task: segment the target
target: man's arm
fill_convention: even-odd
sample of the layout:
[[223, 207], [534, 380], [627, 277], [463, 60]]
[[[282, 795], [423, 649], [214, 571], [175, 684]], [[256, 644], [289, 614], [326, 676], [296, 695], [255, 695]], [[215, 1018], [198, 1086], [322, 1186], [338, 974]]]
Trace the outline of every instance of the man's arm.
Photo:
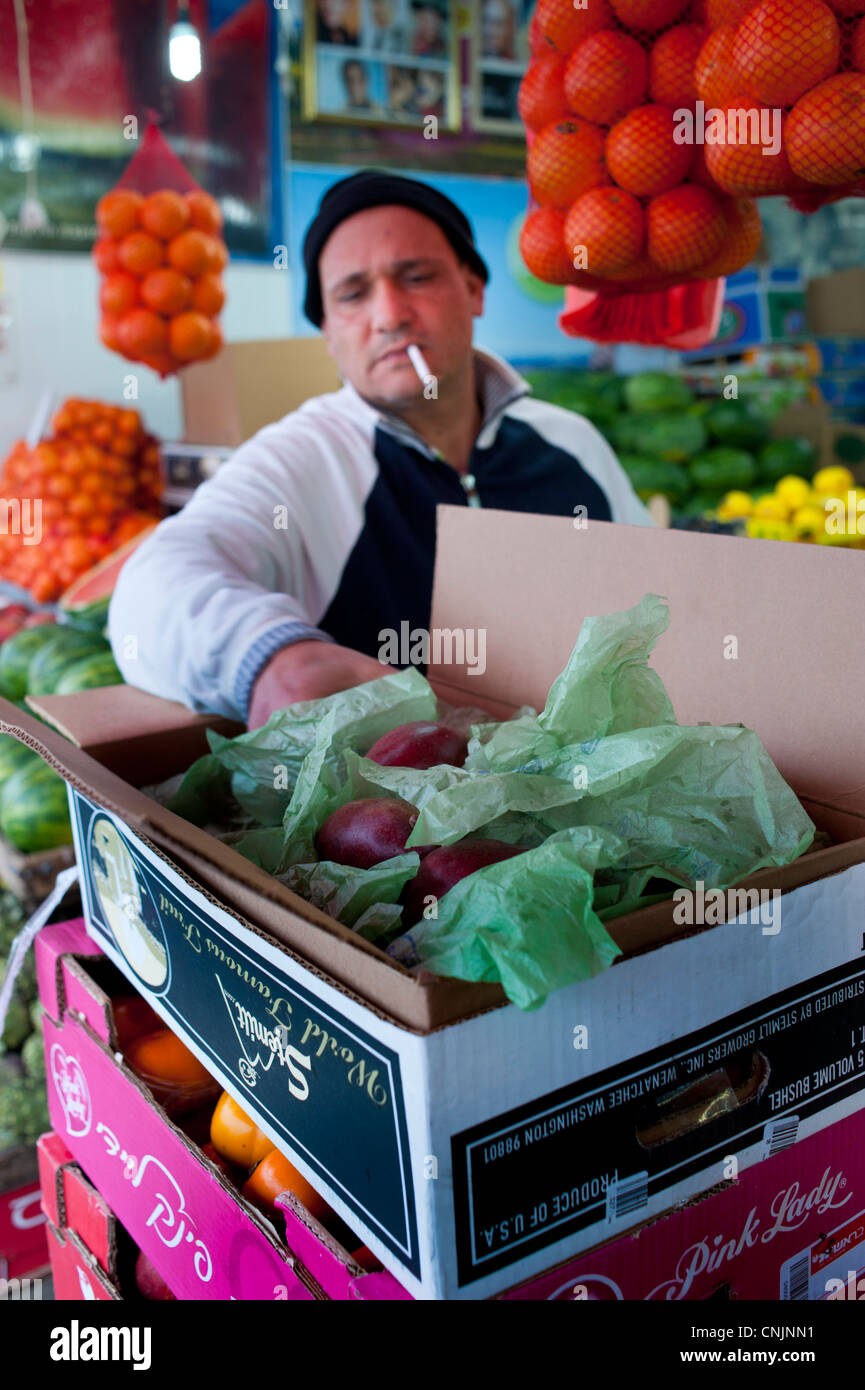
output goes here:
[[[258, 686], [254, 715], [261, 722], [296, 689], [295, 700], [341, 688], [332, 682], [342, 679], [347, 686], [383, 673], [385, 667], [337, 646], [317, 625], [354, 538], [357, 521], [350, 499], [336, 497], [326, 458], [318, 458], [314, 439], [286, 440], [274, 430], [256, 437], [195, 494], [182, 513], [163, 522], [123, 567], [109, 610], [109, 635], [123, 679], [152, 693], [178, 701], [199, 712], [216, 712], [245, 722], [253, 687]], [[335, 649], [333, 659], [310, 658], [310, 649]], [[285, 654], [297, 643], [308, 654], [292, 662]], [[258, 680], [269, 666], [273, 668], [265, 684]], [[297, 465], [302, 448], [307, 465]]]
[[316, 641], [300, 641], [279, 651], [260, 672], [253, 686], [247, 722], [249, 729], [257, 728], [265, 723], [273, 711], [295, 703], [323, 697], [379, 678], [394, 669], [366, 655], [338, 645]]

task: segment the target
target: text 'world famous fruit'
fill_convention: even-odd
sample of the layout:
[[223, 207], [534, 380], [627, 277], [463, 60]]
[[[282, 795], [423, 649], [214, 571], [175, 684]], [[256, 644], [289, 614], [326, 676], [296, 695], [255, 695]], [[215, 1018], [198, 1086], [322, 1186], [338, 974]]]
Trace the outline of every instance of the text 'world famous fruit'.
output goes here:
[[440, 722], [419, 720], [403, 724], [380, 737], [367, 752], [366, 757], [384, 766], [398, 766], [424, 770], [442, 764], [463, 766], [467, 752], [467, 741], [464, 736]]
[[524, 846], [508, 844], [491, 838], [471, 837], [454, 844], [433, 849], [424, 858], [417, 875], [406, 886], [403, 896], [405, 926], [410, 926], [421, 918], [429, 896], [439, 900], [459, 881], [483, 868], [516, 856], [524, 852]]

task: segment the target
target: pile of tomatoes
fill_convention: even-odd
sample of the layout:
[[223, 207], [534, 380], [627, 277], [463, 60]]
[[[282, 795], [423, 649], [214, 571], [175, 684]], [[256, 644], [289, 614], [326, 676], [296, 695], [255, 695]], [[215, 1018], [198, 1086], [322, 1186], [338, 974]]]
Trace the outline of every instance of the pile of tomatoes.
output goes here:
[[52, 421], [52, 435], [31, 449], [21, 440], [13, 446], [0, 473], [0, 488], [10, 514], [5, 533], [0, 533], [0, 577], [29, 590], [38, 602], [53, 603], [78, 576], [128, 541], [159, 515], [159, 500], [162, 489], [158, 442], [145, 430], [137, 410], [70, 398], [59, 408]]
[[165, 377], [191, 362], [214, 357], [223, 345], [218, 319], [226, 297], [221, 275], [229, 259], [222, 233], [222, 215], [216, 200], [199, 188], [184, 194], [166, 188], [145, 196], [130, 189], [114, 189], [100, 200], [95, 211], [99, 233], [92, 255], [102, 276], [100, 291], [100, 334], [103, 344], [130, 360], [143, 363]]

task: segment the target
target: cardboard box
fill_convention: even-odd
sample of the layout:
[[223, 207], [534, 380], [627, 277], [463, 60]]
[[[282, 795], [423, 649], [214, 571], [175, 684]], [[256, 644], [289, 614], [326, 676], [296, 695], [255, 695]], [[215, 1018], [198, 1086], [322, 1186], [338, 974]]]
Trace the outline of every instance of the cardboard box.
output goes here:
[[0, 1280], [18, 1279], [47, 1272], [48, 1252], [45, 1231], [45, 1218], [40, 1205], [40, 1193], [35, 1146], [23, 1145], [0, 1152]]
[[[110, 1251], [115, 1237], [104, 1212], [112, 1212], [180, 1299], [311, 1301], [325, 1296], [269, 1222], [245, 1201], [196, 1145], [172, 1122], [117, 1052], [110, 999], [94, 979], [102, 957], [79, 920], [46, 927], [36, 940], [36, 956], [47, 1058], [49, 1111], [57, 1137], [98, 1190], [101, 1205], [82, 1199], [77, 1186], [60, 1188], [62, 1210], [47, 1208], [56, 1236], [70, 1227], [79, 1238], [64, 1240], [73, 1252], [64, 1256], [77, 1279], [81, 1239], [90, 1252]], [[110, 1257], [98, 1259], [114, 1288], [119, 1289]], [[348, 1262], [354, 1275], [362, 1273]]]
[[41, 1190], [54, 1284], [54, 1298], [59, 1301], [120, 1301], [129, 1289], [131, 1275], [128, 1247], [123, 1275], [120, 1269], [120, 1250], [123, 1234], [113, 1214], [101, 1194], [91, 1185], [58, 1134], [51, 1132], [39, 1138], [38, 1147]]
[[[154, 702], [127, 688], [39, 700], [39, 708], [84, 744], [99, 745], [105, 766], [7, 704], [3, 730], [25, 734], [68, 778], [89, 933], [411, 1294], [425, 1298], [484, 1299], [631, 1228], [716, 1185], [731, 1154], [743, 1171], [791, 1142], [817, 1133], [861, 1105], [865, 1058], [848, 1040], [865, 1019], [861, 916], [865, 876], [865, 794], [852, 769], [865, 757], [865, 738], [849, 675], [827, 696], [800, 679], [804, 650], [810, 671], [833, 672], [859, 626], [860, 557], [765, 542], [594, 523], [581, 533], [566, 519], [442, 507], [432, 624], [487, 630], [487, 666], [481, 677], [451, 666], [430, 673], [444, 698], [505, 714], [524, 701], [539, 707], [569, 655], [584, 616], [632, 607], [647, 590], [667, 595], [673, 619], [653, 658], [683, 723], [741, 721], [756, 731], [816, 822], [839, 842], [780, 870], [760, 870], [746, 884], [783, 893], [783, 930], [775, 937], [738, 922], [687, 933], [664, 902], [609, 924], [626, 958], [596, 979], [558, 991], [534, 1014], [507, 1007], [500, 988], [413, 975], [209, 836], [162, 809], [111, 770], [112, 757], [138, 785], [186, 766], [203, 746], [202, 720], [189, 720], [187, 756], [181, 757], [178, 707], [166, 706], [177, 758], [172, 769], [153, 767], [153, 726], [136, 770], [135, 723]], [[739, 638], [739, 660], [723, 661], [723, 644], [731, 631]], [[588, 1028], [589, 1048], [574, 1047], [576, 1025]], [[711, 1093], [698, 1118], [697, 1082]]]
[[865, 1299], [865, 1281], [858, 1287], [865, 1265], [865, 1110], [861, 1110], [751, 1169], [719, 1191], [658, 1219], [632, 1234], [560, 1266], [528, 1284], [501, 1295], [505, 1300], [691, 1300], [726, 1299], [783, 1301]]
[[311, 397], [340, 388], [341, 380], [322, 337], [310, 337], [227, 344], [221, 353], [211, 361], [190, 365], [180, 375], [185, 441], [193, 444], [238, 446], [266, 425], [277, 421]]
[[854, 267], [811, 280], [806, 287], [808, 331], [815, 336], [865, 338], [865, 267]]

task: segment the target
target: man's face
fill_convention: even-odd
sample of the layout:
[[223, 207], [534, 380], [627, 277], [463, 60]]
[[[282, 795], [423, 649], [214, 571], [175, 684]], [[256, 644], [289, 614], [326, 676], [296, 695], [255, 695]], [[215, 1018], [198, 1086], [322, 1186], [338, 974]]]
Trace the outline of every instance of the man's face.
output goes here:
[[391, 22], [391, 18], [392, 0], [372, 0], [372, 6], [371, 6], [373, 21], [375, 25], [381, 28], [387, 28]]
[[425, 6], [417, 11], [416, 22], [416, 33], [426, 43], [432, 43], [438, 41], [441, 35], [443, 27], [442, 18], [437, 10], [429, 6]]
[[349, 101], [354, 105], [358, 105], [366, 101], [368, 97], [366, 71], [360, 63], [351, 63], [345, 69], [345, 85]]
[[346, 20], [348, 7], [347, 0], [320, 0], [320, 10], [324, 23], [330, 28], [338, 28], [343, 26]]
[[508, 17], [507, 8], [502, 0], [486, 0], [483, 9], [483, 49], [485, 54], [492, 55], [502, 55], [508, 52]]
[[329, 237], [318, 261], [324, 311], [323, 335], [342, 375], [365, 398], [385, 408], [408, 407], [423, 398], [424, 388], [405, 351], [411, 342], [419, 346], [441, 394], [458, 375], [471, 370], [473, 318], [483, 312], [483, 284], [477, 275], [460, 263], [440, 227], [428, 217], [400, 205], [365, 209], [342, 222]]

